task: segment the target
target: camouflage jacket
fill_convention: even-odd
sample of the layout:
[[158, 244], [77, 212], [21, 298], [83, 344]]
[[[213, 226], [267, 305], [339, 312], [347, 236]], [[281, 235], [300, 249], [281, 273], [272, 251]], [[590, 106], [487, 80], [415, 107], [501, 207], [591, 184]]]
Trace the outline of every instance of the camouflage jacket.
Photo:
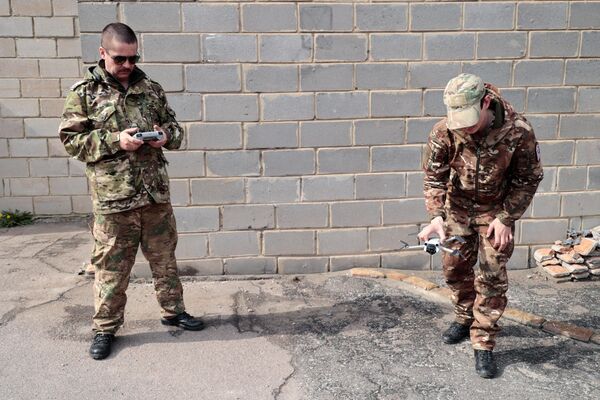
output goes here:
[[181, 128], [175, 119], [175, 114], [168, 105], [164, 91], [159, 84], [151, 80], [138, 68], [132, 72], [128, 89], [126, 89], [104, 69], [102, 60], [97, 66], [92, 67], [86, 72], [84, 80], [73, 85], [67, 97], [59, 130], [60, 138], [67, 152], [76, 159], [86, 163], [86, 174], [89, 180], [92, 194], [94, 213], [107, 214], [134, 209], [152, 203], [166, 203], [170, 201], [169, 184], [166, 167], [167, 161], [161, 149], [156, 149], [144, 143], [137, 151], [124, 151], [119, 146], [119, 133], [127, 128], [138, 127], [140, 131], [152, 131], [154, 123], [160, 126], [170, 137], [164, 146], [168, 149], [177, 149], [181, 144], [183, 133]]
[[471, 218], [485, 214], [489, 217], [484, 219], [484, 223], [491, 223], [490, 218], [498, 218], [503, 224], [510, 226], [521, 217], [529, 205], [543, 176], [538, 143], [531, 125], [506, 102], [492, 85], [486, 84], [487, 91], [494, 98], [493, 109], [495, 123], [482, 135], [470, 135], [460, 131], [448, 130], [445, 118], [437, 123], [432, 130], [425, 148], [423, 160], [424, 180], [424, 192], [427, 210], [431, 218], [442, 216], [446, 221], [450, 214], [467, 216]]

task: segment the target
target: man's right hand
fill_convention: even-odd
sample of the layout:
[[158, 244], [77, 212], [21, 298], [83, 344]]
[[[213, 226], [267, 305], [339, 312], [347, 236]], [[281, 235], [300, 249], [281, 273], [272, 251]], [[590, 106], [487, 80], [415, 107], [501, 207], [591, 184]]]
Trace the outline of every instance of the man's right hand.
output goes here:
[[119, 133], [120, 141], [119, 142], [121, 149], [128, 151], [136, 151], [144, 142], [131, 136], [133, 134], [137, 132], [139, 128], [129, 128]]
[[444, 241], [446, 237], [444, 230], [443, 223], [443, 219], [440, 215], [431, 221], [428, 225], [424, 227], [418, 235], [419, 240], [423, 242], [429, 240], [432, 234], [436, 234], [440, 238], [440, 242]]

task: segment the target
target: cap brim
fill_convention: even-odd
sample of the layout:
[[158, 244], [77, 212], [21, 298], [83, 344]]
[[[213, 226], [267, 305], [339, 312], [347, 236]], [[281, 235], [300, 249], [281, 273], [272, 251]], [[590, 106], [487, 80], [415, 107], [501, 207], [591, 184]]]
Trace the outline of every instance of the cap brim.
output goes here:
[[480, 112], [481, 110], [478, 104], [468, 107], [458, 108], [460, 109], [452, 108], [447, 108], [447, 127], [450, 129], [460, 129], [470, 127], [475, 125], [479, 122]]

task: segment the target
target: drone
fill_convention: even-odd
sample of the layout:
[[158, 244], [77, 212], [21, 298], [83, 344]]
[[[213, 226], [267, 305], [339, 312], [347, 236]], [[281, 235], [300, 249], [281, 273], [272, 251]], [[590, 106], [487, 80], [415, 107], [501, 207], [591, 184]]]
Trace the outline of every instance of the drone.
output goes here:
[[433, 255], [441, 251], [446, 252], [453, 256], [459, 256], [463, 258], [465, 257], [456, 249], [451, 249], [445, 245], [451, 242], [466, 243], [466, 241], [460, 236], [453, 236], [446, 239], [442, 242], [439, 238], [433, 238], [428, 240], [421, 244], [417, 245], [410, 245], [404, 241], [400, 241], [403, 246], [398, 250], [422, 250], [426, 252], [431, 255]]

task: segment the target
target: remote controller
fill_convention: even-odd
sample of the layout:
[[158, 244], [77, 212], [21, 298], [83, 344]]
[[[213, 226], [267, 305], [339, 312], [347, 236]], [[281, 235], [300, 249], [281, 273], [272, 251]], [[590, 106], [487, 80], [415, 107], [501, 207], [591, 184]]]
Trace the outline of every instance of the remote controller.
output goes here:
[[136, 139], [139, 139], [144, 141], [144, 142], [161, 140], [163, 136], [162, 132], [154, 131], [149, 131], [147, 132], [138, 132], [133, 135]]

